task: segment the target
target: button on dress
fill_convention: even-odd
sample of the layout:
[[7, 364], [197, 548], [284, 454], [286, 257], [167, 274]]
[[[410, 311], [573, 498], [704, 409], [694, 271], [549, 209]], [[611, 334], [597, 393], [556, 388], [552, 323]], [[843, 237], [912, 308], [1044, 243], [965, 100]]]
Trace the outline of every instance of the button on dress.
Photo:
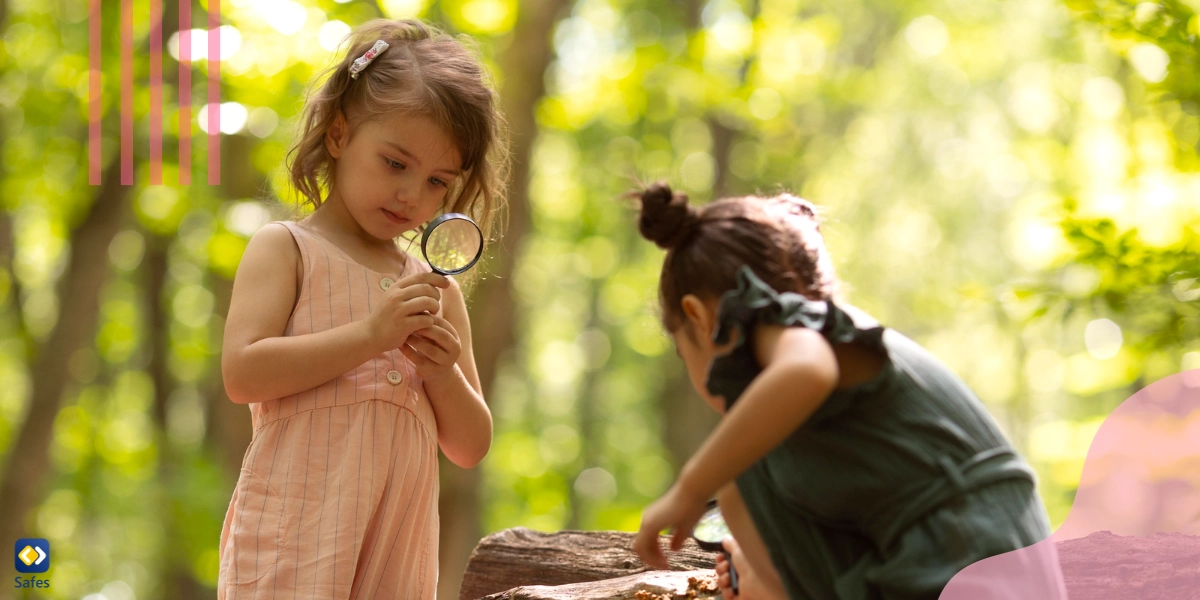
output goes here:
[[[414, 364], [394, 348], [319, 386], [284, 398], [249, 404], [254, 430], [221, 532], [218, 599], [243, 600], [309, 598], [332, 599], [426, 599], [435, 597], [438, 568], [438, 453], [436, 419]], [[304, 274], [297, 302], [283, 335], [307, 335], [364, 319], [392, 283], [408, 275], [431, 270], [410, 255], [401, 273], [378, 273], [365, 267], [314, 232], [294, 222], [280, 222], [292, 233], [301, 255]]]
[[[1048, 517], [1035, 489], [1035, 474], [1013, 449], [973, 391], [922, 347], [895, 331], [880, 326], [858, 310], [828, 301], [814, 301], [794, 292], [777, 293], [744, 265], [737, 274], [738, 288], [722, 295], [714, 341], [724, 346], [740, 331], [733, 349], [712, 361], [706, 387], [731, 407], [761, 370], [753, 353], [755, 324], [764, 323], [804, 327], [820, 332], [831, 344], [859, 342], [887, 357], [876, 377], [855, 387], [834, 391], [804, 424], [736, 479], [738, 489], [792, 600], [936, 599], [956, 572], [981, 559], [1036, 544], [1050, 535]], [[1056, 554], [1024, 574], [1041, 580], [1042, 589], [1064, 589]]]

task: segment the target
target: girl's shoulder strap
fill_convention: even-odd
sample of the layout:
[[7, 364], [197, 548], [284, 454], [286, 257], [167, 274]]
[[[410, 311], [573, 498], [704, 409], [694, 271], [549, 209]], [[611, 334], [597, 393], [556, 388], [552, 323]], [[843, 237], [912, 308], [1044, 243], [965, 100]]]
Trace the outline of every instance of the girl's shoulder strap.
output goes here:
[[309, 250], [310, 246], [314, 241], [315, 236], [306, 231], [294, 221], [273, 221], [267, 224], [277, 223], [282, 225], [289, 230], [293, 237], [301, 256], [303, 269], [306, 273], [309, 262]]

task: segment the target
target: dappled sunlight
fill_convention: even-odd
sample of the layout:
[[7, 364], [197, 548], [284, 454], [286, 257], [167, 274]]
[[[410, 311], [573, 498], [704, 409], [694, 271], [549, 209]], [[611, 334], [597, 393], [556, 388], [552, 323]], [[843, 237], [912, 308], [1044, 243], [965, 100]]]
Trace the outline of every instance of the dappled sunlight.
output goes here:
[[[1200, 387], [1200, 278], [1193, 263], [1200, 244], [1200, 129], [1191, 37], [1200, 33], [1196, 8], [1152, 3], [956, 0], [933, 3], [771, 0], [711, 0], [694, 4], [569, 0], [542, 40], [519, 37], [534, 6], [514, 0], [221, 0], [221, 103], [210, 105], [207, 2], [196, 3], [190, 37], [192, 165], [179, 165], [177, 147], [164, 144], [163, 181], [208, 162], [208, 111], [219, 110], [226, 177], [219, 186], [148, 185], [148, 7], [135, 3], [134, 186], [111, 241], [93, 250], [102, 269], [93, 325], [76, 351], [52, 358], [65, 386], [49, 435], [45, 487], [25, 522], [55, 545], [53, 598], [160, 598], [179, 577], [209, 591], [218, 578], [218, 536], [240, 459], [245, 407], [228, 414], [219, 367], [230, 283], [250, 239], [270, 221], [305, 215], [284, 167], [310, 79], [337, 59], [352, 28], [371, 18], [423, 17], [477, 41], [479, 57], [512, 111], [526, 100], [512, 82], [545, 82], [525, 112], [506, 115], [522, 132], [513, 140], [532, 149], [528, 159], [513, 165], [528, 188], [509, 199], [525, 237], [485, 253], [482, 281], [503, 287], [513, 305], [503, 324], [477, 321], [488, 307], [469, 303], [477, 357], [487, 357], [495, 437], [480, 470], [478, 515], [483, 529], [637, 529], [642, 509], [673, 482], [697, 415], [712, 412], [695, 393], [660, 318], [658, 287], [663, 251], [638, 236], [630, 189], [661, 178], [699, 204], [727, 195], [794, 193], [817, 204], [844, 299], [925, 346], [972, 388], [1034, 468], [1053, 525], [1064, 523], [1084, 473], [1084, 459], [1105, 417], [1129, 394], [1181, 371], [1184, 385]], [[0, 166], [11, 262], [0, 270], [0, 446], [10, 457], [32, 406], [37, 361], [82, 279], [66, 280], [80, 228], [102, 187], [87, 185], [90, 65], [85, 2], [11, 1], [0, 39]], [[1186, 418], [1119, 422], [1135, 435], [1159, 440], [1137, 467], [1108, 465], [1096, 486], [1170, 480], [1182, 441], [1200, 436], [1200, 412]], [[104, 165], [120, 152], [119, 3], [105, 3], [99, 107]], [[173, 140], [180, 126], [177, 71], [181, 38], [172, 22], [163, 38], [163, 135]], [[1114, 514], [1138, 510], [1149, 498], [1125, 494], [1096, 508]], [[523, 73], [527, 63], [539, 43], [550, 56], [545, 73]], [[491, 331], [512, 325], [506, 347], [480, 350]]]

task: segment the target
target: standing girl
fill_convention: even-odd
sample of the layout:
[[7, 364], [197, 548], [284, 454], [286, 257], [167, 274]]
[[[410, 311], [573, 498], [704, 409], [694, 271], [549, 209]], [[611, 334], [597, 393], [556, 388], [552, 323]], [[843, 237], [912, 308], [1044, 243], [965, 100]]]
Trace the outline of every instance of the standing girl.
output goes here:
[[[1035, 474], [1014, 451], [980, 401], [961, 380], [918, 345], [835, 298], [836, 282], [811, 203], [790, 195], [722, 199], [698, 210], [661, 183], [641, 193], [641, 234], [667, 250], [659, 291], [665, 324], [700, 396], [725, 416], [664, 496], [647, 508], [634, 547], [649, 564], [665, 567], [657, 533], [671, 527], [676, 550], [716, 494], [737, 543], [728, 541], [744, 598], [879, 599], [936, 599], [952, 576], [975, 561], [1035, 544], [1050, 535], [1047, 513], [1035, 490]], [[1041, 590], [1062, 590], [1061, 573], [1053, 556], [1023, 574], [1042, 582]], [[729, 598], [728, 564], [718, 565], [723, 590]]]
[[306, 104], [298, 142], [289, 153], [291, 182], [315, 209], [306, 219], [266, 225], [250, 239], [235, 279], [224, 340], [222, 369], [229, 398], [250, 407], [254, 433], [221, 531], [218, 597], [229, 600], [309, 598], [434, 598], [438, 571], [438, 447], [457, 465], [468, 468], [480, 463], [490, 447], [492, 424], [472, 357], [470, 328], [461, 288], [397, 246], [396, 238], [419, 230], [440, 212], [462, 212], [474, 217], [486, 234], [501, 203], [502, 121], [480, 62], [457, 41], [415, 20], [377, 20], [364, 23], [348, 37], [346, 53]]

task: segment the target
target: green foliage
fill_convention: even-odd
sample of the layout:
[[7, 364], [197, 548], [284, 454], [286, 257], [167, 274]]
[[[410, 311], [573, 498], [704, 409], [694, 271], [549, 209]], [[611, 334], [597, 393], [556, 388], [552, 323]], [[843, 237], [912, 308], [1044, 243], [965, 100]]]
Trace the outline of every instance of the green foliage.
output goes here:
[[[665, 178], [699, 203], [724, 195], [792, 190], [822, 206], [824, 235], [843, 281], [843, 297], [931, 349], [974, 388], [1039, 471], [1042, 495], [1056, 524], [1067, 515], [1088, 445], [1103, 416], [1138, 387], [1184, 368], [1199, 368], [1200, 230], [1200, 26], [1194, 1], [1053, 0], [950, 0], [915, 3], [892, 0], [713, 0], [688, 4], [645, 0], [576, 0], [550, 37], [555, 56], [538, 103], [528, 202], [532, 226], [519, 248], [512, 282], [518, 342], [504, 353], [491, 397], [497, 433], [484, 470], [484, 527], [635, 529], [643, 507], [670, 485], [676, 466], [664, 435], [673, 417], [664, 400], [685, 394], [694, 411], [710, 410], [688, 390], [658, 317], [656, 290], [662, 252], [637, 236], [631, 204], [620, 197], [639, 181]], [[495, 59], [507, 47], [544, 41], [512, 39], [521, 4], [510, 0], [344, 2], [304, 0], [305, 21], [294, 34], [250, 2], [223, 2], [223, 23], [241, 31], [242, 47], [222, 64], [222, 100], [245, 108], [245, 127], [223, 137], [223, 184], [206, 186], [207, 146], [195, 113], [206, 101], [204, 62], [192, 74], [192, 186], [179, 187], [176, 87], [164, 85], [164, 186], [148, 185], [147, 61], [137, 58], [133, 216], [111, 246], [96, 335], [89, 347], [60, 360], [70, 384], [55, 423], [49, 489], [27, 523], [55, 545], [52, 598], [83, 597], [124, 581], [140, 597], [169, 597], [181, 571], [210, 593], [216, 578], [219, 531], [237, 473], [220, 445], [229, 424], [216, 417], [222, 302], [250, 234], [268, 220], [287, 217], [294, 200], [282, 167], [309, 78], [332, 60], [337, 33], [374, 16], [424, 16], [455, 32], [471, 33], [497, 82], [507, 80]], [[31, 353], [54, 326], [70, 235], [98, 191], [87, 180], [88, 23], [82, 2], [7, 1], [9, 19], [0, 35], [0, 202], [13, 230], [13, 270], [0, 269], [0, 451], [10, 456], [29, 401]], [[103, 160], [114, 160], [119, 147], [119, 3], [103, 2]], [[156, 422], [151, 357], [164, 348], [169, 394], [163, 423]], [[166, 249], [161, 297], [148, 298], [150, 259], [160, 241]], [[155, 302], [166, 313], [165, 331], [148, 321]], [[134, 35], [145, 47], [148, 15], [138, 15]]]

